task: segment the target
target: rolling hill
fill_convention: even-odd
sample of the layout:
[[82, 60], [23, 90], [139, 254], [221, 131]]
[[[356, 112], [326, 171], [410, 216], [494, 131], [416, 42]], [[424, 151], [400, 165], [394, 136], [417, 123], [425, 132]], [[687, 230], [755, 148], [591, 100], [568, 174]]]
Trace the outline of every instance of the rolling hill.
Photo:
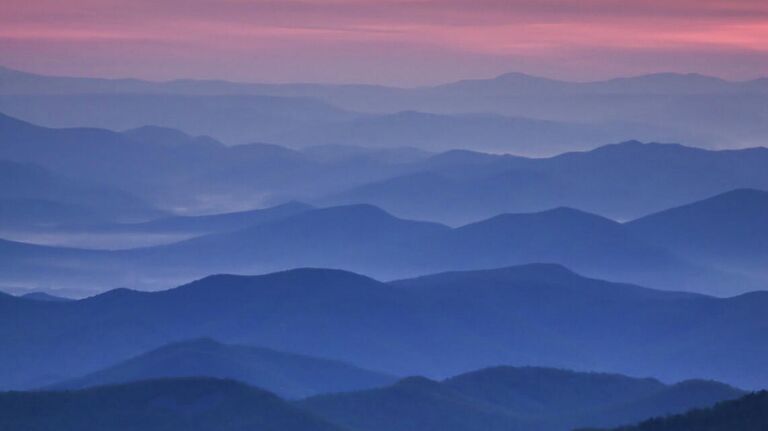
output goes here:
[[185, 268], [198, 268], [202, 272], [261, 272], [303, 266], [340, 268], [384, 278], [399, 278], [446, 270], [475, 269], [544, 262], [559, 263], [591, 276], [631, 282], [665, 289], [704, 292], [726, 295], [757, 289], [762, 286], [759, 275], [754, 278], [729, 273], [728, 266], [719, 271], [688, 257], [684, 250], [675, 253], [662, 246], [646, 242], [642, 235], [636, 235], [624, 225], [608, 219], [573, 209], [563, 208], [528, 214], [508, 214], [452, 229], [440, 224], [400, 219], [368, 204], [318, 209], [232, 232], [209, 235], [170, 245], [126, 252], [120, 258], [136, 262], [137, 267], [151, 269], [154, 262], [163, 262], [162, 270], [169, 274], [190, 274]]
[[768, 274], [768, 228], [765, 223], [768, 218], [768, 192], [754, 189], [740, 189], [721, 194], [707, 199], [647, 216], [626, 224], [632, 233], [653, 243], [717, 267], [721, 267], [765, 278]]
[[57, 174], [32, 163], [22, 163], [5, 160], [0, 160], [0, 219], [5, 229], [31, 228], [69, 222], [94, 223], [98, 222], [139, 221], [163, 216], [164, 213], [136, 196], [114, 187], [105, 186], [98, 182], [77, 180], [63, 175]]
[[467, 397], [460, 393], [443, 387], [437, 382], [421, 377], [412, 377], [403, 380], [390, 387], [359, 392], [328, 395], [301, 401], [298, 405], [319, 416], [351, 429], [366, 431], [395, 431], [409, 429], [459, 431], [491, 431], [532, 429], [527, 421], [514, 415], [500, 407]]
[[[694, 407], [707, 407], [717, 402], [742, 396], [744, 392], [715, 382], [698, 382], [693, 388], [690, 381], [668, 386], [652, 379], [637, 379], [624, 376], [594, 373], [579, 373], [555, 369], [495, 367], [460, 375], [441, 382], [418, 377], [407, 378], [389, 387], [348, 393], [321, 395], [300, 401], [298, 405], [330, 421], [361, 431], [391, 431], [417, 429], [454, 431], [491, 430], [565, 431], [580, 426], [599, 424], [615, 425], [661, 414], [685, 411]], [[679, 387], [690, 387], [685, 391], [680, 391]]]
[[768, 149], [764, 148], [724, 151], [711, 151], [671, 144], [628, 142], [604, 146], [591, 151], [567, 153], [553, 157], [534, 159], [504, 155], [491, 155], [462, 151], [453, 151], [433, 156], [411, 172], [368, 183], [327, 197], [321, 202], [334, 205], [363, 202], [379, 206], [401, 217], [440, 221], [454, 225], [476, 221], [502, 213], [533, 212], [564, 206], [595, 213], [618, 220], [632, 219], [740, 188], [768, 189], [768, 176], [764, 168], [768, 161]]
[[256, 429], [267, 431], [332, 431], [341, 430], [294, 407], [268, 392], [231, 381], [199, 378], [195, 379], [175, 379], [148, 381], [76, 391], [50, 392], [12, 392], [0, 393], [0, 429], [11, 431], [42, 431], [65, 430], [98, 431], [106, 429], [121, 431], [143, 430], [148, 431], [180, 430], [217, 431]]
[[[391, 176], [403, 171], [408, 162], [402, 162], [387, 153], [370, 153], [365, 157], [342, 160], [322, 160], [304, 153], [275, 145], [256, 143], [228, 147], [210, 138], [192, 136], [164, 128], [148, 127], [119, 133], [104, 129], [84, 128], [55, 129], [42, 127], [0, 114], [0, 158], [23, 164], [33, 164], [73, 180], [124, 190], [172, 213], [191, 215], [241, 211], [296, 199], [320, 196], [334, 191]], [[20, 193], [15, 197], [34, 198], [32, 193]]]
[[[261, 210], [256, 213], [168, 219], [144, 224], [107, 227], [107, 232], [121, 232], [130, 238], [144, 229], [187, 227], [204, 226], [224, 230], [165, 245], [114, 251], [42, 248], [20, 243], [8, 248], [5, 264], [17, 268], [12, 275], [0, 279], [7, 284], [38, 284], [55, 280], [48, 273], [56, 273], [59, 287], [78, 287], [102, 291], [106, 285], [156, 289], [214, 273], [261, 273], [298, 267], [325, 267], [349, 270], [387, 279], [401, 278], [448, 270], [466, 270], [545, 262], [562, 264], [589, 276], [635, 283], [658, 288], [716, 294], [725, 296], [760, 289], [765, 285], [765, 278], [758, 272], [740, 273], [737, 266], [715, 266], [688, 253], [649, 242], [625, 225], [599, 216], [568, 208], [525, 214], [505, 214], [457, 228], [451, 228], [441, 224], [401, 219], [371, 205], [349, 205], [309, 210]], [[76, 266], [76, 278], [69, 277], [60, 269]], [[256, 224], [240, 229], [227, 230], [226, 226], [246, 226], [252, 221]], [[184, 234], [175, 229], [160, 234]]]
[[355, 118], [362, 115], [338, 108], [320, 100], [301, 97], [286, 97], [236, 94], [221, 95], [141, 94], [101, 94], [86, 93], [65, 95], [0, 95], [0, 112], [48, 127], [84, 127], [108, 129], [117, 131], [137, 128], [150, 125], [181, 130], [188, 134], [210, 136], [229, 144], [243, 144], [260, 141], [270, 134]]
[[74, 389], [164, 378], [195, 377], [209, 377], [235, 380], [264, 389], [286, 398], [299, 398], [324, 393], [357, 390], [386, 385], [394, 382], [394, 377], [372, 372], [339, 362], [280, 352], [254, 347], [222, 344], [210, 339], [196, 339], [167, 345], [88, 375], [54, 385], [55, 390]]
[[631, 219], [739, 188], [768, 189], [768, 176], [763, 168], [768, 161], [768, 151], [764, 148], [724, 151], [710, 151], [669, 144], [644, 144], [635, 141], [601, 147], [591, 151], [571, 153], [545, 158], [531, 158], [452, 151], [428, 157], [393, 157], [390, 151], [370, 151], [363, 157], [322, 158], [276, 145], [252, 144], [227, 147], [211, 139], [189, 136], [157, 127], [118, 133], [102, 129], [46, 129], [2, 115], [0, 119], [0, 158], [22, 163], [32, 163], [64, 176], [126, 191], [163, 209], [190, 214], [240, 211], [295, 199], [322, 206], [368, 203], [379, 206], [401, 217], [464, 224], [504, 213], [537, 212], [565, 205], [619, 220]]
[[543, 366], [622, 373], [633, 376], [652, 375], [666, 381], [700, 378], [714, 379], [747, 388], [761, 387], [768, 379], [763, 365], [768, 353], [762, 341], [768, 297], [760, 292], [724, 299], [688, 293], [667, 292], [585, 278], [556, 265], [531, 265], [494, 270], [446, 273], [385, 284], [356, 274], [335, 270], [301, 269], [260, 276], [213, 276], [174, 289], [152, 293], [119, 289], [79, 301], [43, 302], [8, 296], [0, 296], [0, 380], [6, 389], [38, 387], [92, 373], [164, 345], [193, 338], [210, 337], [226, 343], [255, 345], [270, 349], [344, 361], [371, 370], [396, 375], [420, 375], [443, 377], [498, 364]]

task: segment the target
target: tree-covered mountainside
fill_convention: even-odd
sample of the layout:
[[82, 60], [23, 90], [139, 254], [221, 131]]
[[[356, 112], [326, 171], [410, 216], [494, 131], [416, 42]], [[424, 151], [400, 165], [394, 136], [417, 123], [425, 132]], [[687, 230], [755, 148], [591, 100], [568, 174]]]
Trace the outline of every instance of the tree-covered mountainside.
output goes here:
[[612, 374], [584, 373], [556, 369], [536, 368], [494, 367], [471, 372], [439, 382], [419, 377], [407, 378], [389, 387], [348, 393], [322, 395], [299, 401], [299, 405], [328, 420], [361, 431], [405, 431], [413, 429], [455, 431], [567, 431], [579, 426], [596, 425], [612, 426], [662, 414], [684, 412], [691, 408], [709, 406], [717, 402], [742, 396], [743, 391], [715, 382], [684, 382], [674, 385], [666, 385], [654, 379], [641, 379]]
[[634, 426], [626, 426], [612, 429], [612, 431], [734, 431], [763, 431], [768, 429], [768, 391], [756, 392], [735, 400], [721, 402], [711, 408], [703, 409], [696, 409], [684, 414], [651, 419]]
[[228, 431], [258, 430], [263, 431], [340, 431], [337, 427], [304, 412], [268, 392], [233, 381], [210, 379], [190, 378], [147, 381], [75, 391], [53, 392], [12, 392], [0, 393], [0, 430], [12, 431]]

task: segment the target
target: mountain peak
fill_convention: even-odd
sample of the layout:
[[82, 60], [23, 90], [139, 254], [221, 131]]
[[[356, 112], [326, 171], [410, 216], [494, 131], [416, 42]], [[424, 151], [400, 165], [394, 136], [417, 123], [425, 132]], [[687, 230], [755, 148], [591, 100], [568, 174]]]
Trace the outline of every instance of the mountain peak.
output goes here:
[[352, 272], [339, 269], [317, 268], [310, 268], [306, 267], [292, 269], [260, 275], [244, 275], [222, 274], [211, 275], [176, 288], [170, 291], [183, 291], [189, 289], [210, 289], [219, 290], [232, 286], [252, 288], [256, 289], [260, 286], [298, 286], [322, 284], [328, 286], [332, 285], [341, 286], [353, 285], [358, 286], [379, 284], [379, 282], [371, 278]]
[[520, 72], [506, 72], [491, 79], [497, 81], [504, 81], [511, 82], [515, 81], [520, 82], [541, 82], [560, 83], [564, 81], [541, 77], [533, 75]]
[[38, 301], [57, 302], [67, 302], [72, 300], [72, 299], [64, 297], [54, 295], [41, 291], [33, 292], [27, 293], [21, 296], [22, 298], [32, 300]]
[[562, 206], [546, 210], [536, 212], [524, 213], [510, 213], [500, 214], [485, 220], [463, 226], [457, 229], [474, 229], [486, 227], [492, 227], [496, 228], [503, 226], [517, 227], [523, 224], [529, 224], [533, 222], [543, 224], [564, 227], [571, 223], [600, 225], [601, 226], [617, 225], [618, 223], [602, 216], [581, 210], [569, 207]]
[[127, 298], [134, 297], [138, 295], [146, 294], [148, 295], [152, 293], [147, 292], [143, 292], [123, 287], [120, 287], [83, 299], [83, 301], [95, 302], [96, 301], [101, 302], [108, 301], [121, 300]]

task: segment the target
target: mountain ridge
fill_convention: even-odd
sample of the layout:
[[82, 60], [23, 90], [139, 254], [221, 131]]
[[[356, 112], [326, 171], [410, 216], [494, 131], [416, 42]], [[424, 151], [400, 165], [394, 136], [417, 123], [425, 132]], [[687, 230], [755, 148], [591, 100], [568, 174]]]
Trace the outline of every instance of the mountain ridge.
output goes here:
[[[1, 301], [0, 326], [25, 332], [23, 340], [6, 331], [0, 331], [0, 379], [10, 388], [38, 387], [90, 373], [165, 344], [189, 338], [212, 337], [224, 343], [258, 345], [266, 348], [344, 361], [393, 375], [419, 374], [434, 378], [499, 364], [522, 365], [528, 364], [573, 369], [597, 369], [631, 375], [653, 375], [663, 380], [707, 378], [747, 387], [768, 379], [760, 365], [766, 358], [759, 342], [768, 296], [725, 299], [701, 295], [662, 291], [581, 277], [557, 266], [531, 265], [492, 271], [452, 273], [386, 283], [346, 271], [322, 269], [302, 269], [261, 276], [217, 275], [166, 291], [140, 292], [123, 289], [77, 301], [53, 303], [10, 297]], [[735, 349], [749, 353], [735, 357], [721, 354]]]
[[112, 366], [78, 378], [58, 383], [46, 389], [68, 390], [162, 378], [205, 377], [236, 380], [269, 391], [286, 398], [300, 398], [321, 393], [347, 391], [385, 385], [393, 381], [394, 377], [365, 370], [345, 363], [249, 346], [222, 344], [211, 338], [204, 337], [167, 344]]
[[[567, 430], [577, 426], [597, 424], [618, 424], [670, 412], [680, 412], [692, 407], [705, 407], [720, 401], [741, 396], [744, 392], [718, 383], [702, 382], [667, 385], [653, 379], [638, 379], [616, 374], [582, 373], [565, 370], [531, 367], [519, 368], [502, 366], [478, 370], [440, 381], [419, 377], [409, 377], [387, 387], [355, 392], [314, 396], [298, 402], [298, 405], [330, 421], [365, 431], [393, 431], [413, 429], [446, 429], [458, 431], [473, 430], [518, 430], [541, 431]], [[647, 404], [648, 398], [667, 398], [676, 402]], [[688, 391], [680, 394], [676, 393], [679, 386], [689, 387]]]

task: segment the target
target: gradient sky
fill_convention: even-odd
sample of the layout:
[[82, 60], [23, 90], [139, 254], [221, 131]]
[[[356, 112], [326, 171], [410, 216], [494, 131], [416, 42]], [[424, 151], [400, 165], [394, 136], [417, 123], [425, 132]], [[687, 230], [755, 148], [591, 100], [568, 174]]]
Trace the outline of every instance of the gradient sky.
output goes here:
[[296, 81], [361, 82], [409, 85], [436, 83], [470, 77], [485, 77], [513, 71], [566, 79], [585, 80], [662, 71], [697, 72], [733, 79], [749, 79], [768, 75], [768, 0], [288, 0], [0, 0], [0, 65], [49, 74], [166, 79], [182, 77], [277, 82]]

